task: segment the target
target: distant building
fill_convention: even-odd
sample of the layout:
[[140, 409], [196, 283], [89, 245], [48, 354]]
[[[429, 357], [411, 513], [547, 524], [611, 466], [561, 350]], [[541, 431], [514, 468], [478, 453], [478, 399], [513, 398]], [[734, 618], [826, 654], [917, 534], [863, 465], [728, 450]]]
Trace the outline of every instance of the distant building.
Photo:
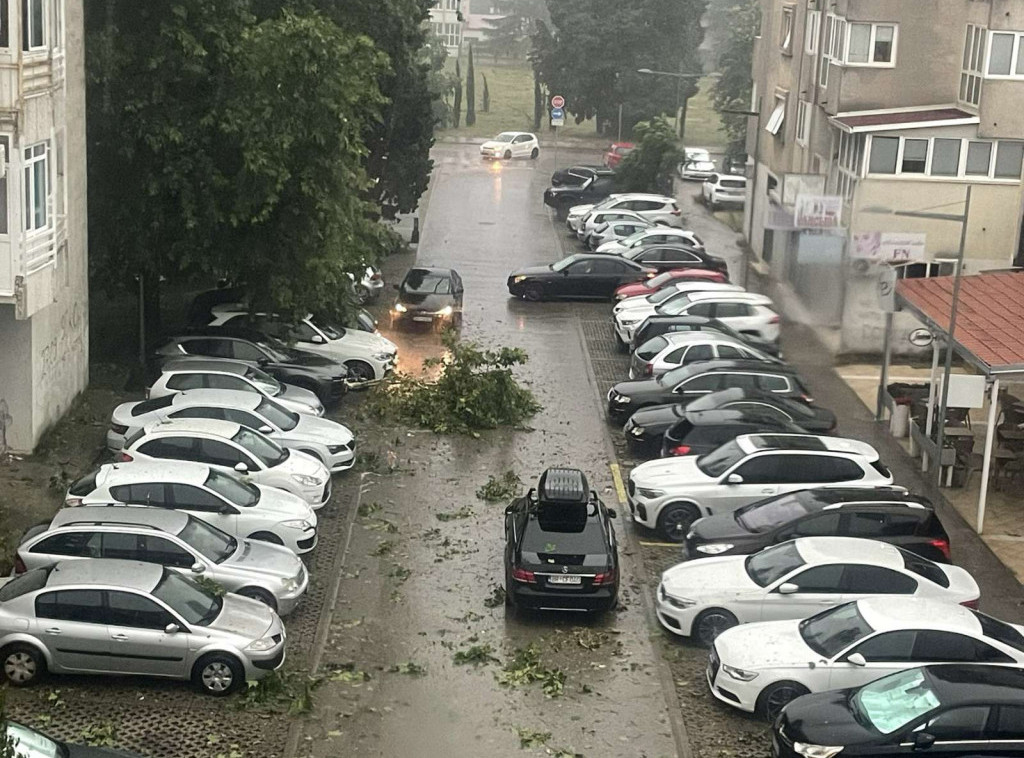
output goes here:
[[[436, 5], [430, 9], [430, 17], [429, 22], [434, 33], [445, 45], [450, 55], [457, 55], [463, 38], [465, 20], [469, 12], [469, 0], [437, 0]], [[462, 19], [458, 18], [461, 13]]]
[[0, 1], [0, 149], [4, 171], [0, 183], [0, 449], [31, 451], [44, 431], [60, 418], [88, 381], [88, 334], [85, 97], [83, 26], [83, 0]]
[[[965, 236], [964, 273], [1011, 266], [1021, 245], [1024, 130], [1024, 4], [1018, 0], [804, 0], [762, 0], [762, 27], [754, 48], [752, 109], [761, 115], [749, 120], [747, 153], [756, 157], [756, 180], [749, 183], [745, 228], [758, 265], [791, 286], [814, 323], [835, 329], [835, 349], [844, 352], [877, 351], [881, 346], [883, 317], [877, 294], [880, 277], [893, 261], [901, 278], [953, 274], [963, 226], [958, 221], [905, 214], [963, 214], [967, 187], [973, 192]], [[896, 320], [897, 342], [915, 324], [908, 315]]]

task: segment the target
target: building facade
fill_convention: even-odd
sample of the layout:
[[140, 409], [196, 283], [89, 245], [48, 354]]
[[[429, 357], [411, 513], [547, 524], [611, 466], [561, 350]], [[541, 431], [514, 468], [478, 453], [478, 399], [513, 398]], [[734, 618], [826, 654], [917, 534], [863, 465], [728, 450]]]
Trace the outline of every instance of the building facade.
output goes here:
[[466, 19], [469, 13], [469, 0], [437, 0], [436, 4], [430, 9], [430, 17], [429, 22], [434, 33], [445, 45], [450, 55], [457, 55], [462, 42]]
[[[1011, 266], [1021, 249], [1024, 112], [1024, 4], [1018, 0], [809, 0], [762, 0], [762, 27], [754, 49], [752, 109], [761, 115], [749, 120], [747, 146], [751, 161], [745, 229], [758, 266], [792, 287], [809, 318], [833, 331], [839, 352], [876, 352], [881, 348], [884, 320], [878, 294], [882, 278], [932, 276], [953, 274], [962, 244], [964, 274]], [[917, 325], [909, 316], [896, 314], [896, 350], [909, 346], [903, 336]]]
[[88, 342], [85, 87], [83, 23], [83, 0], [0, 0], [0, 149], [3, 175], [0, 179], [0, 451], [31, 451], [44, 431], [60, 418], [88, 382]]

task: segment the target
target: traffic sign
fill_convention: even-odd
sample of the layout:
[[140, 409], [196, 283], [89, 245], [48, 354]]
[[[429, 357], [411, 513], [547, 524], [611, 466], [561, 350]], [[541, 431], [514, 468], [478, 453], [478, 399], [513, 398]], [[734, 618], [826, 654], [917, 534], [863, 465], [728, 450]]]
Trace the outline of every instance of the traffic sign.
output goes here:
[[561, 127], [565, 125], [565, 121], [564, 118], [551, 118], [551, 127]]
[[553, 95], [550, 102], [553, 109], [562, 109], [565, 104], [565, 98], [559, 95]]
[[550, 116], [553, 120], [558, 119], [564, 120], [564, 110], [559, 107], [553, 107], [550, 112]]

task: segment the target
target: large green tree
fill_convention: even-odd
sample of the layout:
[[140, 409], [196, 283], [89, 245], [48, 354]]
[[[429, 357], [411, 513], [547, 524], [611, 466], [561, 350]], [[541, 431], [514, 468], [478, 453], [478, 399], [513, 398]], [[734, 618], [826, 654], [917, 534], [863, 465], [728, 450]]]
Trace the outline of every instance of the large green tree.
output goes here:
[[523, 58], [529, 49], [531, 35], [535, 32], [537, 21], [549, 21], [546, 0], [489, 0], [488, 4], [496, 13], [495, 17], [484, 19], [488, 27], [483, 30], [485, 43], [483, 50], [497, 58]]
[[673, 127], [661, 116], [650, 121], [636, 124], [634, 130], [636, 148], [624, 158], [617, 169], [615, 178], [617, 188], [624, 192], [657, 192], [672, 195], [673, 177], [676, 167], [683, 158], [683, 153], [678, 144]]
[[720, 74], [711, 91], [713, 105], [720, 113], [723, 125], [730, 139], [729, 154], [731, 158], [741, 158], [746, 152], [745, 144], [748, 118], [744, 115], [723, 113], [722, 110], [748, 110], [751, 106], [752, 76], [752, 56], [754, 41], [760, 27], [760, 3], [756, 0], [743, 0], [729, 9], [730, 22], [724, 44], [718, 54], [717, 69]]

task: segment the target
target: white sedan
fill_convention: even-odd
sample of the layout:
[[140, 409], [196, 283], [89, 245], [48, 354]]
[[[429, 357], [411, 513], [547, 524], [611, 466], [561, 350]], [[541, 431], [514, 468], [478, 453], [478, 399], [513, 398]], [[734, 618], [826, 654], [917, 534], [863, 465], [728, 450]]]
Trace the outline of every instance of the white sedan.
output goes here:
[[937, 564], [884, 542], [850, 537], [805, 537], [777, 545], [750, 556], [728, 556], [684, 562], [665, 571], [658, 590], [656, 614], [664, 627], [673, 634], [696, 637], [702, 644], [709, 645], [727, 628], [750, 622], [804, 618], [831, 607], [867, 596], [893, 594], [903, 597], [927, 597], [953, 603], [976, 603], [981, 593], [972, 575], [957, 566]]
[[600, 202], [591, 204], [583, 204], [570, 207], [567, 213], [565, 224], [574, 234], [578, 232], [585, 219], [591, 212], [606, 209], [622, 196], [617, 194], [612, 194]]
[[493, 139], [482, 144], [479, 150], [483, 159], [509, 159], [517, 157], [527, 157], [535, 159], [539, 156], [539, 143], [537, 137], [531, 133], [510, 131], [501, 133]]
[[1024, 664], [1024, 627], [1001, 621], [962, 606], [924, 598], [878, 597], [851, 602], [800, 621], [793, 620], [752, 624], [727, 630], [713, 643], [706, 674], [713, 695], [723, 702], [748, 712], [756, 711], [773, 720], [789, 701], [806, 693], [857, 687], [897, 671], [935, 663]]
[[348, 470], [354, 464], [355, 452], [354, 435], [347, 427], [329, 419], [295, 413], [272, 400], [250, 392], [214, 389], [200, 389], [181, 392], [156, 399], [121, 404], [114, 409], [107, 435], [107, 446], [114, 453], [121, 451], [125, 439], [149, 424], [167, 419], [219, 419], [234, 422], [261, 432], [285, 448], [301, 451], [315, 457], [332, 472]]
[[628, 346], [632, 341], [634, 332], [646, 318], [656, 315], [713, 317], [740, 333], [755, 336], [762, 341], [778, 342], [780, 317], [772, 308], [774, 304], [769, 297], [756, 293], [740, 292], [729, 288], [735, 285], [721, 285], [709, 286], [709, 282], [695, 291], [670, 291], [670, 295], [658, 303], [643, 303], [627, 310], [613, 311], [615, 333], [620, 342]]

